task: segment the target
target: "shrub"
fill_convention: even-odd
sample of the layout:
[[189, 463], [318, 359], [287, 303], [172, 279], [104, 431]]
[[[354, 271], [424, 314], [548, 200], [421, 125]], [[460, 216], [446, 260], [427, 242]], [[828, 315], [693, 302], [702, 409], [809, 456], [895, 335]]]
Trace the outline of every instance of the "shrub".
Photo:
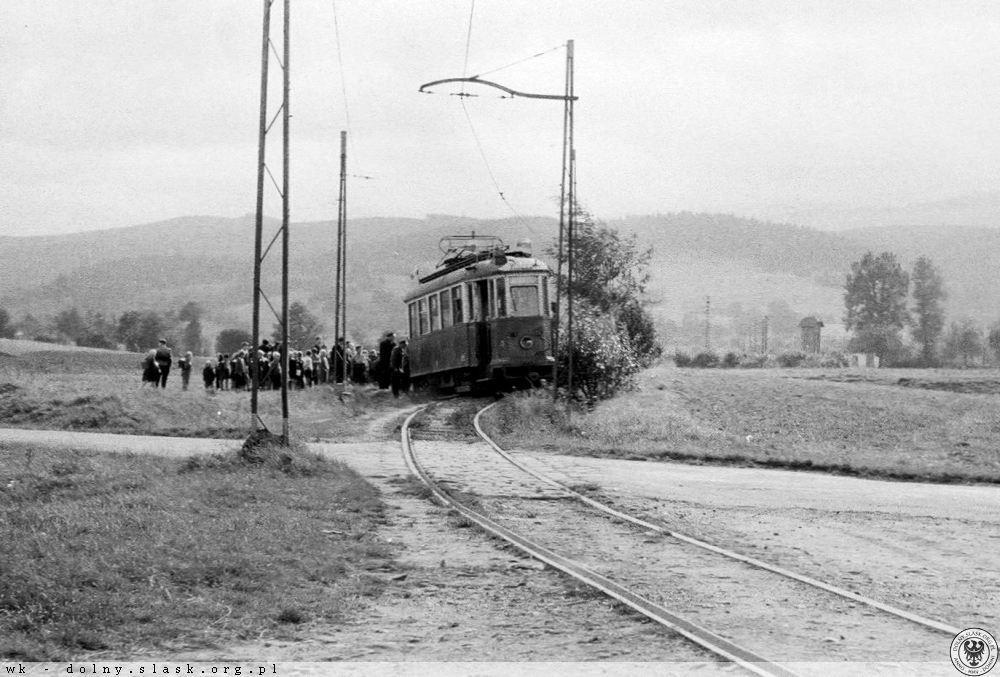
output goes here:
[[796, 351], [792, 351], [790, 352], [782, 353], [778, 358], [778, 362], [781, 367], [791, 368], [798, 367], [805, 361], [807, 356], [804, 353]]
[[739, 357], [736, 353], [732, 352], [725, 353], [722, 363], [722, 367], [727, 368], [734, 368], [739, 366]]
[[850, 364], [849, 358], [845, 354], [838, 352], [822, 355], [818, 366], [825, 368], [839, 368], [848, 367]]
[[[589, 305], [581, 302], [575, 310], [575, 319], [573, 349], [573, 392], [571, 396], [589, 405], [614, 396], [619, 390], [631, 388], [634, 384], [633, 378], [642, 366], [627, 338], [617, 331], [614, 322]], [[565, 386], [568, 373], [568, 354], [564, 352], [559, 355], [560, 363], [559, 370], [560, 386]], [[566, 336], [560, 336], [560, 346], [567, 346]], [[565, 323], [561, 323], [560, 334], [565, 330]]]
[[673, 357], [673, 360], [676, 366], [681, 368], [690, 367], [692, 361], [691, 357], [687, 354], [680, 351], [676, 351]]
[[714, 352], [702, 352], [696, 355], [692, 361], [692, 366], [700, 368], [713, 368], [718, 366], [719, 362], [719, 358]]
[[759, 354], [757, 355], [740, 355], [738, 362], [738, 366], [742, 368], [762, 368], [767, 366], [768, 356], [763, 354]]

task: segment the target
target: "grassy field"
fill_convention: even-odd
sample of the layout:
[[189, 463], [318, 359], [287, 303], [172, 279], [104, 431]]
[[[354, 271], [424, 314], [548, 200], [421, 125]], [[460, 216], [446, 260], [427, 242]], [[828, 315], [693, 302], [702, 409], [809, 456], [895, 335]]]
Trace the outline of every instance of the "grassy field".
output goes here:
[[1000, 380], [996, 371], [890, 370], [697, 370], [663, 366], [643, 373], [639, 389], [599, 405], [592, 413], [574, 416], [568, 426], [563, 416], [553, 417], [550, 403], [539, 394], [508, 398], [488, 416], [487, 423], [504, 445], [566, 453], [654, 460], [677, 460], [804, 469], [874, 477], [949, 482], [1000, 482], [1000, 396]]
[[[82, 656], [109, 659], [266, 637], [296, 637], [317, 623], [335, 622], [359, 614], [367, 597], [379, 594], [386, 572], [394, 568], [393, 552], [376, 537], [384, 508], [376, 490], [347, 467], [309, 454], [300, 447], [282, 463], [271, 453], [264, 463], [247, 463], [237, 456], [201, 458], [185, 462], [154, 457], [57, 452], [50, 449], [0, 446], [0, 660], [66, 660]], [[189, 391], [181, 391], [179, 374], [172, 372], [166, 390], [140, 386], [139, 355], [0, 339], [0, 426], [145, 434], [245, 438], [249, 430], [249, 392], [207, 393], [194, 373]], [[365, 439], [370, 422], [408, 403], [362, 387], [344, 399], [328, 386], [290, 393], [292, 432], [299, 438]], [[261, 415], [271, 427], [281, 426], [279, 392], [261, 392]]]
[[[196, 360], [188, 392], [182, 390], [179, 371], [172, 369], [166, 389], [156, 389], [140, 384], [139, 354], [85, 349], [63, 350], [61, 346], [6, 340], [0, 347], [0, 425], [14, 427], [202, 437], [242, 438], [248, 434], [250, 423], [249, 392], [205, 391], [200, 376], [201, 360]], [[341, 397], [328, 386], [290, 392], [290, 416], [292, 428], [303, 438], [359, 439], [364, 436], [367, 420], [381, 412], [387, 412], [399, 406], [386, 392], [359, 386], [352, 397]], [[260, 394], [260, 412], [266, 424], [280, 426], [280, 392], [263, 390]]]
[[207, 457], [184, 462], [160, 458], [0, 448], [0, 653], [0, 659], [66, 661], [83, 655], [107, 659], [126, 658], [141, 650], [157, 652], [267, 636], [294, 637], [315, 622], [336, 622], [358, 611], [365, 598], [379, 593], [379, 571], [393, 570], [392, 551], [375, 536], [383, 509], [377, 491], [344, 465], [295, 450], [292, 462], [249, 464], [236, 457]]

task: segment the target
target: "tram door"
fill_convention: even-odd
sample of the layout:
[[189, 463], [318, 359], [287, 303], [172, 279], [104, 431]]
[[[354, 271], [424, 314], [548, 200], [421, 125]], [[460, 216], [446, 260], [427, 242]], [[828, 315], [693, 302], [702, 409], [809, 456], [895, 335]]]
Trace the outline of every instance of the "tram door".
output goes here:
[[476, 324], [478, 362], [481, 367], [488, 368], [491, 360], [491, 343], [490, 328], [487, 321], [490, 307], [489, 280], [477, 280], [472, 286]]

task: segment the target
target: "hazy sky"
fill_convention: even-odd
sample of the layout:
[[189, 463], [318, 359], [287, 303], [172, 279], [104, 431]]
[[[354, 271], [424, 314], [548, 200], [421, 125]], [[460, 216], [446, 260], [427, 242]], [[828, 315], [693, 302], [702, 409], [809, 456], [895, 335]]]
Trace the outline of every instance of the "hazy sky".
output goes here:
[[[466, 72], [470, 0], [292, 0], [292, 219], [335, 219], [340, 129], [349, 130], [349, 173], [374, 177], [349, 180], [349, 216], [418, 216], [440, 213], [485, 217], [554, 214], [558, 192], [562, 110], [560, 102], [498, 98], [496, 89], [470, 88], [479, 98], [418, 94], [417, 86], [429, 80], [482, 73], [550, 49], [545, 55], [488, 76], [522, 91], [561, 93], [566, 39], [576, 43], [577, 137], [580, 199], [599, 217], [683, 210], [737, 211], [768, 205], [893, 205], [996, 189], [1000, 149], [1000, 2], [933, 1], [767, 0], [716, 2], [709, 0], [476, 0]], [[262, 6], [254, 0], [3, 0], [0, 9], [0, 235], [54, 233], [129, 225], [194, 214], [238, 216], [254, 211]], [[280, 122], [274, 127], [268, 153], [276, 174], [280, 168]], [[338, 65], [333, 7], [338, 19], [345, 79]], [[280, 50], [280, 0], [271, 33]], [[279, 202], [272, 191], [266, 211], [279, 214]], [[508, 201], [499, 199], [491, 171]]]

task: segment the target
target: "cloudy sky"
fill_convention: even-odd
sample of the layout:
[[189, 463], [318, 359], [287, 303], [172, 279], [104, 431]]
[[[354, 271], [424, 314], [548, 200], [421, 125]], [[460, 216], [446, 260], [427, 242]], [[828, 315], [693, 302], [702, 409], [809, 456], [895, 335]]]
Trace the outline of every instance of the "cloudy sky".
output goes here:
[[[340, 129], [349, 130], [349, 173], [372, 178], [350, 178], [349, 216], [417, 216], [439, 213], [486, 217], [552, 214], [558, 192], [562, 111], [559, 102], [499, 98], [496, 89], [470, 88], [478, 98], [418, 94], [419, 85], [430, 80], [482, 73], [543, 53], [488, 77], [523, 92], [562, 92], [566, 39], [575, 39], [579, 196], [601, 218], [676, 210], [744, 212], [767, 206], [892, 206], [996, 189], [1000, 154], [1000, 2], [805, 0], [475, 0], [434, 0], [294, 0], [292, 10], [292, 218], [297, 221], [335, 218]], [[125, 226], [192, 214], [240, 216], [254, 211], [262, 3], [255, 0], [2, 0], [0, 9], [0, 235], [29, 235]], [[268, 150], [275, 172], [280, 167], [278, 123]], [[280, 0], [271, 35], [280, 48]], [[278, 215], [280, 205], [272, 192], [266, 211]], [[343, 74], [339, 66], [334, 16], [339, 27]]]

